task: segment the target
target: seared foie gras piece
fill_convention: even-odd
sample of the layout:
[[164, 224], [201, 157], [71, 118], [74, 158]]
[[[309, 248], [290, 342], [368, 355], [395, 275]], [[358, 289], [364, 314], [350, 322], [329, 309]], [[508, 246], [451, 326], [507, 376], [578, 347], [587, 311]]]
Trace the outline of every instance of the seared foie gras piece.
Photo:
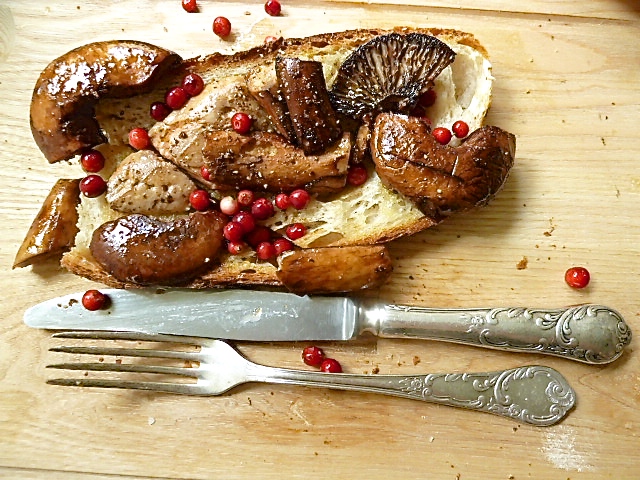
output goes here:
[[275, 192], [287, 191], [307, 186], [312, 190], [314, 183], [326, 178], [341, 178], [338, 188], [344, 188], [350, 155], [351, 143], [349, 134], [344, 134], [342, 139], [321, 155], [305, 155], [302, 150], [292, 145], [278, 134], [263, 132], [254, 132], [247, 136], [228, 131], [206, 131], [204, 146], [202, 150], [205, 166], [209, 171], [213, 182], [220, 186], [238, 189], [247, 188], [265, 190]]
[[377, 173], [388, 187], [393, 188], [428, 208], [433, 206], [438, 214], [444, 214], [485, 204], [500, 190], [513, 164], [516, 143], [515, 136], [496, 127], [486, 126], [474, 131], [457, 148], [439, 144], [432, 135], [427, 124], [418, 118], [395, 114], [382, 113], [376, 118], [371, 139], [371, 150]]
[[346, 292], [378, 287], [384, 283], [392, 272], [392, 262], [387, 248], [382, 245], [368, 245], [364, 246], [329, 247], [294, 250], [281, 255], [278, 259], [278, 267], [277, 276], [286, 288], [295, 293], [306, 294], [313, 294]]
[[133, 153], [122, 161], [109, 179], [106, 198], [111, 208], [117, 211], [125, 213], [139, 213], [151, 215], [173, 214], [186, 212], [189, 206], [189, 195], [197, 188], [194, 182], [174, 164], [162, 158], [152, 151], [148, 150], [142, 150]]
[[30, 116], [32, 133], [37, 144], [50, 163], [71, 158], [85, 148], [107, 142], [95, 118], [95, 104], [100, 98], [113, 97], [127, 97], [151, 90], [156, 80], [166, 71], [178, 65], [181, 59], [177, 54], [153, 45], [136, 41], [109, 41], [88, 44], [66, 53], [49, 64], [41, 74], [35, 86], [32, 98]]
[[22, 267], [51, 256], [59, 255], [73, 246], [74, 239], [78, 231], [77, 225], [78, 217], [77, 206], [80, 200], [79, 179], [59, 179], [53, 187], [33, 222], [14, 260], [13, 268]]
[[322, 64], [316, 61], [306, 61], [295, 58], [287, 58], [277, 57], [275, 65], [279, 91], [285, 101], [298, 144], [306, 154], [319, 154], [336, 141], [342, 133], [337, 117], [330, 100], [325, 81]]
[[215, 210], [205, 212], [196, 212], [173, 221], [166, 221], [139, 214], [132, 214], [104, 224], [94, 231], [90, 245], [92, 256], [107, 272], [121, 282], [130, 282], [141, 285], [151, 284], [160, 285], [172, 285], [179, 284], [202, 273], [214, 265], [223, 241], [223, 228], [227, 221], [223, 215]]

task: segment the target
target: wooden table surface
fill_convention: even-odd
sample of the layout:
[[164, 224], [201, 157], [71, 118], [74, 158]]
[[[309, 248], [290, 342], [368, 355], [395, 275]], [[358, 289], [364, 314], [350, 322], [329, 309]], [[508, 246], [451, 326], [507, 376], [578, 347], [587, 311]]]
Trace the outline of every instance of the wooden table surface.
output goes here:
[[[396, 0], [326, 2], [282, 0], [283, 16], [275, 18], [265, 15], [261, 1], [226, 2], [201, 0], [201, 13], [186, 14], [177, 0], [96, 1], [4, 1], [0, 7], [0, 217], [4, 226], [0, 232], [0, 477], [63, 479], [150, 478], [333, 478], [536, 479], [639, 478], [640, 366], [634, 340], [621, 360], [605, 366], [592, 366], [535, 354], [515, 354], [426, 341], [360, 340], [352, 344], [320, 344], [350, 372], [408, 373], [484, 371], [537, 363], [559, 369], [577, 391], [577, 406], [561, 424], [546, 428], [532, 427], [495, 416], [389, 397], [282, 386], [247, 385], [221, 397], [199, 398], [120, 391], [73, 389], [46, 385], [45, 363], [54, 361], [49, 334], [22, 325], [24, 309], [46, 298], [86, 289], [94, 284], [66, 273], [54, 262], [12, 271], [12, 261], [27, 229], [55, 179], [78, 169], [68, 163], [48, 165], [32, 140], [27, 117], [31, 91], [39, 73], [54, 57], [88, 41], [120, 38], [145, 40], [177, 51], [184, 56], [244, 48], [261, 42], [266, 35], [297, 36], [359, 27], [426, 26], [449, 27], [473, 32], [490, 52], [495, 79], [494, 98], [488, 121], [518, 135], [517, 161], [504, 191], [485, 209], [455, 217], [433, 229], [390, 245], [396, 267], [389, 284], [375, 294], [385, 301], [426, 306], [560, 306], [586, 302], [606, 304], [620, 311], [634, 330], [640, 331], [640, 170], [638, 166], [640, 90], [640, 5], [637, 1], [595, 0], [589, 2], [478, 0], [474, 1]], [[299, 359], [303, 344], [238, 345], [252, 360], [273, 365], [306, 368]], [[571, 265], [585, 265], [593, 275], [591, 285], [581, 292], [566, 287], [562, 275]], [[231, 19], [236, 36], [223, 42], [211, 32], [212, 19], [221, 14]]]

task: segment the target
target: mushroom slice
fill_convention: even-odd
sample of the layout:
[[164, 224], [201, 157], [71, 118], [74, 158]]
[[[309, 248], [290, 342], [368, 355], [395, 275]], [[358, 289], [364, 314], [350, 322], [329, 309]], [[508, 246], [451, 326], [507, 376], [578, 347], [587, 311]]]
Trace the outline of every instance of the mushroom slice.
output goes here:
[[53, 187], [33, 222], [14, 260], [13, 268], [28, 266], [36, 261], [60, 254], [72, 247], [78, 230], [76, 225], [78, 220], [77, 206], [80, 200], [79, 179], [59, 179]]
[[254, 132], [247, 136], [228, 131], [207, 131], [205, 135], [204, 145], [202, 152], [205, 164], [211, 175], [211, 180], [220, 186], [224, 185], [236, 189], [253, 188], [276, 192], [293, 190], [307, 185], [311, 186], [314, 182], [327, 177], [342, 177], [340, 189], [344, 187], [351, 149], [351, 139], [348, 133], [343, 134], [342, 139], [321, 155], [305, 155], [302, 150], [292, 145], [279, 135], [265, 132]]
[[158, 215], [176, 213], [184, 213], [189, 205], [189, 195], [197, 188], [195, 184], [188, 176], [172, 163], [164, 159], [151, 150], [141, 150], [131, 154], [122, 161], [109, 179], [106, 198], [112, 209], [125, 213], [140, 213], [152, 215]]
[[49, 64], [42, 72], [35, 86], [31, 103], [30, 116], [32, 133], [35, 141], [50, 163], [71, 158], [85, 148], [107, 142], [95, 118], [95, 104], [102, 97], [126, 97], [149, 91], [163, 72], [179, 63], [181, 59], [177, 54], [144, 42], [132, 41], [107, 41], [88, 44], [66, 53]]
[[317, 154], [322, 152], [341, 136], [342, 130], [338, 123], [337, 116], [330, 101], [324, 77], [322, 63], [315, 61], [308, 61], [295, 58], [288, 58], [278, 57], [275, 63], [276, 73], [280, 93], [284, 97], [298, 144], [306, 154]]
[[189, 216], [167, 221], [139, 214], [132, 214], [104, 224], [94, 231], [90, 245], [91, 252], [96, 261], [109, 273], [119, 281], [141, 284], [157, 284], [168, 285], [177, 284], [192, 278], [213, 265], [223, 242], [223, 228], [226, 223], [224, 216], [216, 211], [194, 212]]
[[513, 164], [516, 144], [515, 136], [497, 127], [485, 126], [473, 132], [457, 148], [439, 144], [431, 134], [428, 125], [418, 118], [395, 114], [382, 113], [376, 118], [371, 139], [371, 150], [377, 173], [385, 184], [420, 203], [423, 207], [435, 209], [436, 214], [445, 214], [450, 211], [467, 209], [487, 203], [502, 187]]
[[434, 37], [425, 34], [415, 33], [406, 34], [393, 33], [376, 37], [356, 49], [342, 64], [330, 92], [331, 101], [338, 112], [358, 119], [368, 112], [391, 111], [405, 113], [415, 105], [420, 95], [428, 89], [433, 81], [455, 58], [455, 52], [443, 42]]
[[277, 276], [286, 288], [295, 293], [302, 294], [313, 294], [347, 292], [378, 287], [384, 283], [392, 272], [392, 262], [387, 248], [383, 245], [368, 245], [362, 246], [328, 247], [293, 250], [285, 253], [278, 258], [278, 265]]

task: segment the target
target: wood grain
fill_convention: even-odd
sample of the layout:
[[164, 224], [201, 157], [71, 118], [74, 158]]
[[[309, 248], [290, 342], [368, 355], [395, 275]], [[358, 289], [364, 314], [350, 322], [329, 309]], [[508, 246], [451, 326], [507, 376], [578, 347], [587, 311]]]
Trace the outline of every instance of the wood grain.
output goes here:
[[[556, 427], [534, 428], [489, 415], [387, 397], [279, 386], [248, 385], [216, 398], [188, 398], [121, 391], [81, 390], [47, 386], [45, 364], [57, 360], [47, 349], [55, 343], [45, 332], [26, 329], [21, 320], [25, 308], [46, 298], [88, 288], [91, 283], [64, 273], [54, 261], [28, 269], [10, 269], [21, 240], [56, 177], [81, 173], [72, 163], [49, 165], [33, 143], [27, 119], [31, 90], [40, 71], [51, 59], [87, 41], [118, 38], [140, 39], [173, 49], [186, 57], [210, 52], [239, 50], [261, 42], [266, 35], [300, 36], [349, 28], [406, 25], [451, 27], [473, 32], [490, 52], [495, 80], [493, 107], [487, 120], [518, 135], [517, 163], [503, 192], [485, 209], [454, 217], [435, 228], [391, 245], [395, 269], [390, 283], [374, 294], [389, 302], [439, 306], [558, 306], [586, 302], [603, 303], [618, 309], [635, 331], [640, 331], [640, 219], [640, 175], [637, 166], [640, 78], [639, 61], [640, 16], [638, 2], [598, 0], [589, 2], [480, 0], [475, 2], [396, 0], [372, 2], [283, 1], [283, 17], [265, 16], [261, 2], [200, 2], [200, 14], [185, 14], [177, 0], [121, 2], [45, 2], [8, 0], [0, 8], [0, 95], [4, 107], [0, 121], [0, 218], [4, 226], [0, 233], [0, 289], [0, 477], [85, 479], [122, 478], [329, 478], [556, 479], [637, 478], [640, 419], [640, 363], [633, 343], [620, 361], [600, 368], [531, 354], [511, 354], [432, 342], [363, 339], [351, 344], [320, 344], [350, 372], [404, 373], [487, 370], [541, 362], [561, 371], [577, 391], [578, 404], [565, 421]], [[299, 357], [303, 344], [240, 344], [241, 351], [257, 362], [304, 369]], [[564, 271], [575, 263], [589, 267], [593, 283], [584, 291], [572, 291], [563, 282]], [[231, 41], [221, 41], [211, 33], [211, 19], [220, 14], [230, 17], [235, 33]]]

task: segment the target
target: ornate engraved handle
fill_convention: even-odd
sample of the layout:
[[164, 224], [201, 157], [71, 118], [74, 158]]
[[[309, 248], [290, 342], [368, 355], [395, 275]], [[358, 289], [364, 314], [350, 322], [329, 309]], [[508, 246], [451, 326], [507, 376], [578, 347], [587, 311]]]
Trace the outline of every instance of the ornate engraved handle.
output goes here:
[[554, 355], [587, 363], [598, 364], [608, 363], [618, 358], [631, 340], [631, 330], [619, 313], [607, 307], [598, 305], [583, 305], [560, 309], [504, 308], [460, 309], [443, 309], [388, 305], [373, 305], [362, 302], [361, 311], [364, 326], [362, 330], [383, 337], [433, 339], [513, 351], [534, 352]]
[[415, 375], [378, 375], [332, 374], [267, 367], [254, 364], [247, 376], [250, 381], [301, 385], [384, 394], [491, 413], [536, 426], [548, 426], [559, 422], [575, 404], [576, 394], [564, 377], [554, 369], [543, 366], [528, 366], [487, 373], [462, 373]]

